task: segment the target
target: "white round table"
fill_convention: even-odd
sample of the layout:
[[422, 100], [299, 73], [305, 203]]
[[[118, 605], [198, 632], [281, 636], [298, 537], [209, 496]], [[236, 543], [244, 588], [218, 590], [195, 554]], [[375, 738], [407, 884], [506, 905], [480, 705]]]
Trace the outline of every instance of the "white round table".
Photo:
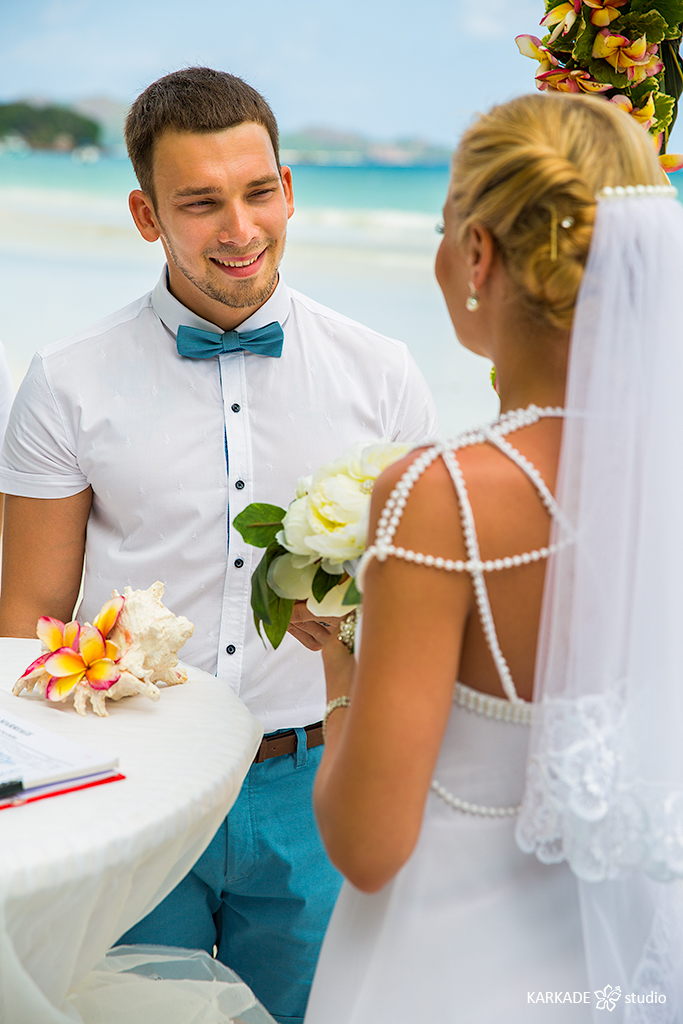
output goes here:
[[237, 796], [262, 736], [262, 727], [223, 681], [190, 667], [186, 684], [163, 689], [158, 703], [139, 695], [107, 703], [109, 718], [77, 715], [71, 703], [50, 703], [35, 695], [12, 695], [12, 684], [40, 651], [40, 641], [0, 638], [0, 707], [84, 745], [119, 756], [119, 769], [127, 779], [0, 811], [0, 1020], [5, 1024], [68, 1024], [82, 1019], [65, 997], [127, 929], [151, 911], [176, 885], [201, 855]]

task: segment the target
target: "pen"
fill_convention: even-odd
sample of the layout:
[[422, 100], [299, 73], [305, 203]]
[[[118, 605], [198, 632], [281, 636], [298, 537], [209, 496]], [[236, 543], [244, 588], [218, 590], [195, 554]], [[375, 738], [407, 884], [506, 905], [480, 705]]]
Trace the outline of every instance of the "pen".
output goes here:
[[24, 788], [23, 781], [21, 778], [16, 780], [11, 780], [0, 784], [0, 799], [10, 798], [22, 792]]

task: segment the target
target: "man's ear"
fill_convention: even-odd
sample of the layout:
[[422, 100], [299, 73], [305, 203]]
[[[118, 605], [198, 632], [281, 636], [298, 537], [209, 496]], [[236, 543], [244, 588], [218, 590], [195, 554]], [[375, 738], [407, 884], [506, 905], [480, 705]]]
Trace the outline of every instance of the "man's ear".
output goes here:
[[146, 194], [139, 190], [135, 190], [130, 193], [129, 200], [129, 208], [137, 229], [145, 240], [152, 242], [158, 240], [161, 234], [152, 202]]
[[294, 202], [292, 178], [291, 167], [282, 164], [280, 171], [284, 194], [286, 202], [288, 219], [294, 214]]
[[465, 244], [465, 254], [470, 274], [470, 281], [478, 292], [488, 279], [492, 269], [496, 253], [496, 246], [491, 232], [481, 222], [475, 222], [470, 226]]

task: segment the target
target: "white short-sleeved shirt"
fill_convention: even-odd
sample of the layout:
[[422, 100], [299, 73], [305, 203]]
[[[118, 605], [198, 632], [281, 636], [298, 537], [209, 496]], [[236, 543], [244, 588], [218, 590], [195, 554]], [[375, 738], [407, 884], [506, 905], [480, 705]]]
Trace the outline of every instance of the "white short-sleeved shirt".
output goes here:
[[285, 333], [281, 359], [238, 351], [203, 360], [179, 357], [175, 337], [179, 324], [221, 332], [183, 306], [167, 290], [165, 269], [154, 291], [75, 337], [46, 347], [36, 354], [15, 401], [0, 462], [0, 491], [42, 499], [71, 496], [91, 485], [94, 498], [87, 529], [84, 595], [78, 618], [90, 621], [114, 588], [146, 588], [159, 578], [165, 585], [165, 604], [195, 623], [195, 632], [180, 653], [183, 660], [224, 678], [269, 731], [302, 726], [320, 719], [325, 704], [321, 659], [288, 635], [277, 651], [265, 648], [254, 627], [250, 601], [250, 580], [263, 552], [246, 544], [228, 523], [253, 500], [287, 506], [294, 496], [297, 479], [340, 455], [352, 443], [383, 438], [419, 442], [437, 434], [432, 396], [406, 347], [316, 303], [279, 282], [271, 298], [239, 327], [246, 332], [279, 320]]
[[5, 347], [0, 341], [0, 444], [4, 436], [7, 425], [11, 407], [14, 399], [14, 389], [6, 355]]

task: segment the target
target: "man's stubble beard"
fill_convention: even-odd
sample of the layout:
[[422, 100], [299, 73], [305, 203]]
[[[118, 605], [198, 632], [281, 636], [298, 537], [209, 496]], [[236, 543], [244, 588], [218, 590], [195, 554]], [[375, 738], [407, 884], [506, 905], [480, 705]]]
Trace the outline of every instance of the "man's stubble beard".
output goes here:
[[[212, 299], [232, 309], [242, 309], [261, 305], [269, 298], [273, 291], [277, 280], [279, 265], [284, 254], [284, 245], [277, 261], [266, 283], [256, 284], [248, 279], [233, 279], [230, 288], [222, 288], [211, 280], [207, 275], [204, 279], [200, 279], [188, 269], [180, 258], [166, 235], [162, 237], [169, 254], [175, 266], [196, 288]], [[270, 239], [267, 244], [270, 250]]]

